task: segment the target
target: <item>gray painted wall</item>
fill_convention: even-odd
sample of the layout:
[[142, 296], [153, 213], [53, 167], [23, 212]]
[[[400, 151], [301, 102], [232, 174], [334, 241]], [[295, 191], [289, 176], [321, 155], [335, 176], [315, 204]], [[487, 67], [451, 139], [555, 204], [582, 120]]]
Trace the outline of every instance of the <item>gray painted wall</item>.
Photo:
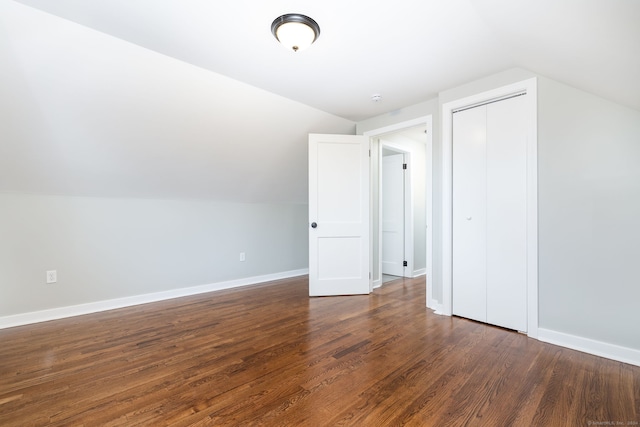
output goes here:
[[[0, 194], [0, 317], [10, 315], [194, 286], [306, 268], [308, 264], [307, 206], [300, 204], [248, 204], [200, 201], [69, 197], [8, 194]], [[45, 271], [54, 269], [58, 271], [58, 283], [45, 284]], [[246, 262], [239, 262], [240, 251], [246, 252]]]
[[0, 192], [65, 195], [69, 196], [222, 200], [243, 203], [307, 203], [307, 134], [312, 133], [354, 134], [355, 123], [274, 94], [91, 29], [12, 2], [0, 2]]
[[540, 327], [640, 350], [640, 335], [638, 316], [640, 297], [640, 277], [637, 266], [640, 256], [640, 112], [545, 78], [540, 78], [538, 83], [539, 97], [539, 284], [539, 305]]

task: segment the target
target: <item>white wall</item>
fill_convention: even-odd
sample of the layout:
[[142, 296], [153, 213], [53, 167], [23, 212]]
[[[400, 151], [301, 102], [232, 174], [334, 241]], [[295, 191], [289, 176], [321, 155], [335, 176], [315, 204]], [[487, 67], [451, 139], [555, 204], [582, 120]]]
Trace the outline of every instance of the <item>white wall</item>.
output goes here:
[[[0, 194], [0, 317], [210, 284], [238, 279], [304, 269], [308, 267], [307, 221], [307, 206], [295, 204], [245, 204], [220, 202], [71, 197], [10, 194]], [[45, 271], [56, 269], [59, 281], [54, 284], [45, 284]], [[246, 262], [239, 262], [240, 251], [246, 252]]]

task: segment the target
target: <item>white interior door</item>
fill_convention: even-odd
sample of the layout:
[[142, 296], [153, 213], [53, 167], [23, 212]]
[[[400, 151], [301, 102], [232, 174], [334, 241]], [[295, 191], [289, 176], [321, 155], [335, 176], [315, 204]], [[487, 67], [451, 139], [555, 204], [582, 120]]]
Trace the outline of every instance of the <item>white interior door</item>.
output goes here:
[[382, 164], [382, 192], [381, 196], [382, 206], [382, 273], [397, 276], [404, 276], [404, 236], [405, 232], [404, 221], [405, 214], [404, 209], [404, 154], [383, 155]]
[[370, 293], [369, 264], [369, 138], [362, 136], [309, 134], [309, 296], [365, 294]]

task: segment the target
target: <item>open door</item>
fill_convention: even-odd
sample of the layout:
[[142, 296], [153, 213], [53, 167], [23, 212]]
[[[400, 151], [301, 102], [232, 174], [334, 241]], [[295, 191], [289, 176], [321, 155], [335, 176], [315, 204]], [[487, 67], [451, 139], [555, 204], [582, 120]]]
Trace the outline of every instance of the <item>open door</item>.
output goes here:
[[369, 262], [369, 188], [370, 184], [369, 167], [369, 138], [364, 136], [309, 134], [309, 295], [315, 296], [366, 294], [370, 293]]
[[381, 261], [383, 274], [401, 277], [405, 276], [405, 200], [404, 196], [405, 190], [404, 176], [405, 166], [404, 154], [400, 153], [390, 154], [383, 154], [382, 163], [382, 184], [381, 188], [382, 216], [382, 251]]

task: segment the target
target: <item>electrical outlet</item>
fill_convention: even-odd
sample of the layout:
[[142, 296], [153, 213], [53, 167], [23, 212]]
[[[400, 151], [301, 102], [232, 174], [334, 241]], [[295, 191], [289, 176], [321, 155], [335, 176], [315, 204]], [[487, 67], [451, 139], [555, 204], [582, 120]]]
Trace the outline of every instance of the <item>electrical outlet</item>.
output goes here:
[[239, 257], [239, 261], [241, 262], [245, 262], [246, 260], [245, 252], [240, 252]]
[[51, 270], [46, 272], [46, 283], [48, 284], [57, 282], [57, 271], [55, 270]]

